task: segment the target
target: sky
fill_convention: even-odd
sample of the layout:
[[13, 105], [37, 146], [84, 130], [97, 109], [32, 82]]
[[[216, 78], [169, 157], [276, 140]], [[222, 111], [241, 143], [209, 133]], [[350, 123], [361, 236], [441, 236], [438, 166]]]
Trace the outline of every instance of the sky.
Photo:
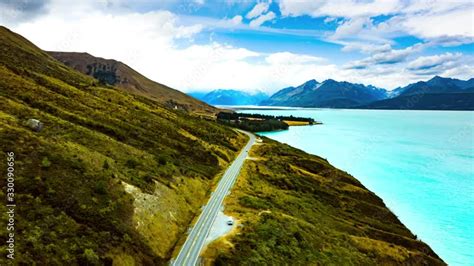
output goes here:
[[0, 0], [0, 24], [22, 35], [44, 50], [59, 51], [87, 52], [95, 56], [122, 61], [151, 79], [185, 92], [221, 89], [236, 89], [251, 92], [258, 90], [271, 93], [288, 86], [297, 86], [312, 78], [321, 81], [332, 79], [372, 85], [390, 90], [420, 80], [427, 80], [436, 75], [455, 78], [466, 79], [474, 77], [474, 1], [468, 0], [336, 0], [330, 1], [306, 0], [254, 1], [216, 0], [168, 0], [160, 1], [88, 0], [78, 1], [56, 0]]

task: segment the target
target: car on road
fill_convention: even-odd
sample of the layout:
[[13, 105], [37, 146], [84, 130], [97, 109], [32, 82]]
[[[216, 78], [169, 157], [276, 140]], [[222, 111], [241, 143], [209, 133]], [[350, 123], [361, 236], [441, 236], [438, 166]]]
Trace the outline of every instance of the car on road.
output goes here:
[[227, 225], [232, 226], [234, 224], [233, 220], [228, 220], [227, 223]]

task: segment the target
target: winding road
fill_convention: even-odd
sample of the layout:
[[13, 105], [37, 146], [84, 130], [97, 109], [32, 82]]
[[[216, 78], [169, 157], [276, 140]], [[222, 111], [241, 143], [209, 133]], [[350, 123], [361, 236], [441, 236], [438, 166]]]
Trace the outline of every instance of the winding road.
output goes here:
[[197, 265], [200, 253], [202, 249], [216, 217], [222, 206], [223, 201], [225, 197], [229, 192], [238, 176], [241, 168], [248, 154], [248, 153], [255, 141], [255, 135], [244, 131], [239, 131], [248, 135], [249, 137], [249, 141], [237, 157], [226, 171], [219, 182], [215, 191], [213, 191], [207, 204], [204, 208], [198, 219], [188, 236], [177, 257], [170, 264], [174, 266], [192, 266]]

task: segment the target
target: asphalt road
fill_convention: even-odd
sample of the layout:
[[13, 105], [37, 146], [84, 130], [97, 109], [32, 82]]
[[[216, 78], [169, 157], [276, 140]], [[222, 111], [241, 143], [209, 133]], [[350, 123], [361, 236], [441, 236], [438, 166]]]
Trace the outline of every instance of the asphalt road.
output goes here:
[[197, 265], [200, 253], [202, 249], [216, 217], [222, 206], [223, 201], [225, 197], [229, 192], [238, 176], [241, 168], [248, 154], [248, 153], [255, 141], [255, 136], [252, 134], [247, 132], [241, 131], [249, 136], [249, 141], [238, 156], [226, 171], [219, 182], [216, 189], [212, 193], [208, 202], [204, 208], [198, 219], [188, 236], [178, 255], [171, 264], [174, 266], [182, 266]]

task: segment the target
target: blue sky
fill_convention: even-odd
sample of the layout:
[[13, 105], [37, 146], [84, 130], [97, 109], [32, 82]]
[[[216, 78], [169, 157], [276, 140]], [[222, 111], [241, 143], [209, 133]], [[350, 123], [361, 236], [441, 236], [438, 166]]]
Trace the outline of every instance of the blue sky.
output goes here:
[[465, 79], [474, 77], [474, 4], [470, 1], [436, 1], [381, 0], [295, 1], [290, 0], [272, 1], [180, 1], [176, 0], [158, 1], [88, 0], [78, 3], [62, 0], [36, 1], [10, 1], [0, 0], [0, 23], [23, 35], [45, 50], [75, 51], [88, 52], [96, 56], [121, 60], [154, 80], [184, 91], [202, 91], [216, 89], [239, 89], [249, 91], [260, 90], [271, 93], [283, 87], [297, 85], [314, 78], [321, 81], [329, 78], [373, 85], [390, 89], [420, 80], [426, 80], [435, 75]]

